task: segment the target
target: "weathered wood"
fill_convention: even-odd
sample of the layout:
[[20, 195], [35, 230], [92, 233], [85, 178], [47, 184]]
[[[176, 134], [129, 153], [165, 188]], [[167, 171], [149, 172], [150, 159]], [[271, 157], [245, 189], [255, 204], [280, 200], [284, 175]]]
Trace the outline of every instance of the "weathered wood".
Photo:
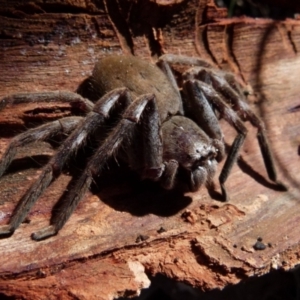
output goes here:
[[[160, 273], [204, 290], [224, 287], [254, 275], [262, 275], [274, 269], [289, 269], [299, 263], [299, 244], [298, 223], [300, 212], [299, 171], [300, 115], [300, 87], [298, 80], [300, 73], [300, 21], [291, 19], [279, 22], [265, 19], [238, 18], [226, 19], [226, 10], [216, 8], [213, 1], [180, 1], [176, 3], [128, 2], [95, 5], [86, 1], [70, 1], [63, 5], [59, 1], [48, 4], [38, 0], [25, 5], [16, 2], [0, 2], [1, 11], [0, 24], [0, 98], [11, 93], [62, 89], [74, 91], [89, 74], [98, 58], [111, 53], [133, 53], [152, 61], [162, 53], [200, 55], [223, 69], [230, 70], [252, 87], [256, 97], [250, 97], [253, 107], [265, 121], [280, 177], [289, 187], [288, 192], [277, 191], [275, 186], [268, 179], [255, 137], [256, 131], [251, 126], [238, 165], [234, 167], [227, 184], [231, 202], [224, 204], [213, 200], [204, 187], [195, 193], [180, 194], [161, 190], [154, 184], [141, 182], [125, 170], [116, 176], [110, 171], [96, 183], [100, 186], [90, 192], [57, 236], [38, 243], [30, 240], [30, 234], [48, 224], [53, 206], [68, 187], [71, 176], [77, 173], [72, 168], [51, 185], [29, 214], [30, 224], [22, 224], [12, 237], [0, 240], [0, 293], [29, 299], [59, 297], [65, 299], [109, 299], [122, 295], [133, 295], [150, 284], [145, 274], [154, 275]], [[41, 167], [54, 150], [48, 143], [37, 143], [20, 150], [11, 170], [0, 180], [0, 222], [6, 223], [20, 197], [37, 177]], [[0, 113], [1, 154], [12, 137], [38, 119], [45, 120], [70, 114], [68, 106], [57, 103], [42, 103], [36, 108], [35, 104], [9, 107]], [[225, 122], [221, 121], [227, 141], [229, 145], [235, 133]], [[259, 236], [268, 247], [262, 251], [255, 251], [253, 247]], [[136, 242], [138, 235], [149, 236], [144, 242]], [[158, 233], [161, 226], [167, 231]]]

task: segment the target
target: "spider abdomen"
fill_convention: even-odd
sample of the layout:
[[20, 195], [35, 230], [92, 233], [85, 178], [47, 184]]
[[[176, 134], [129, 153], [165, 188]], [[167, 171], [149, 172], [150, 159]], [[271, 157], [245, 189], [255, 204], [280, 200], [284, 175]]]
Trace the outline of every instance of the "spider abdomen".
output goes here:
[[169, 79], [167, 77], [157, 66], [137, 57], [129, 56], [107, 56], [97, 62], [94, 68], [91, 80], [94, 89], [98, 93], [102, 95], [116, 88], [126, 87], [130, 91], [133, 101], [137, 97], [144, 94], [155, 94], [157, 102], [158, 110], [160, 115], [161, 121], [164, 121], [168, 116], [177, 114], [180, 109], [180, 100], [178, 93], [170, 83]]

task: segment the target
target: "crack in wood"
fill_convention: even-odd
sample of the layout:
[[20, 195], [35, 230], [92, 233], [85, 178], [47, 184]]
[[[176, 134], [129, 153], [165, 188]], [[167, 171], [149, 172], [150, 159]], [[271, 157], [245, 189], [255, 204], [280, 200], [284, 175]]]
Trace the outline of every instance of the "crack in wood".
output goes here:
[[293, 39], [292, 30], [291, 28], [287, 28], [287, 36], [291, 44], [293, 50], [295, 54], [297, 54], [297, 50], [296, 43]]
[[[191, 242], [191, 249], [194, 254], [197, 261], [200, 265], [204, 265], [205, 266], [217, 277], [222, 276], [226, 277], [229, 273], [230, 274], [234, 273], [234, 275], [237, 279], [241, 280], [247, 278], [248, 269], [247, 271], [244, 266], [246, 262], [242, 261], [241, 264], [244, 267], [233, 266], [230, 268], [225, 264], [220, 264], [221, 260], [219, 260], [214, 257], [207, 252], [205, 248], [205, 244], [201, 243], [200, 239], [196, 239], [192, 241]], [[235, 272], [231, 272], [234, 268]]]
[[208, 32], [208, 27], [205, 25], [203, 25], [196, 29], [196, 33], [195, 44], [197, 51], [200, 57], [208, 61], [214, 65], [218, 65], [217, 61], [213, 54], [213, 53], [210, 49], [209, 44], [207, 30]]
[[117, 0], [111, 1], [113, 0], [104, 0], [104, 3], [106, 11], [113, 27], [116, 33], [119, 40], [119, 42], [124, 54], [134, 55], [134, 43], [133, 41], [131, 32], [127, 22], [123, 16], [120, 10], [120, 6], [118, 1]]
[[154, 28], [148, 28], [148, 32], [145, 35], [146, 40], [152, 57], [156, 57], [157, 58], [164, 54], [162, 43], [163, 37], [162, 32], [160, 29]]
[[208, 32], [208, 27], [209, 26], [204, 23], [204, 17], [207, 13], [207, 2], [209, 1], [200, 1], [196, 12], [195, 19], [195, 47], [200, 57], [209, 61], [216, 65], [218, 65], [217, 61], [212, 52], [210, 49], [209, 44], [207, 30]]
[[285, 24], [276, 24], [276, 26], [278, 30], [285, 48], [291, 54], [297, 54], [295, 43], [293, 42], [291, 34], [291, 30], [287, 28]]
[[233, 71], [241, 77], [244, 82], [246, 82], [239, 64], [234, 53], [233, 45], [234, 35], [234, 24], [230, 25], [226, 25], [225, 27], [224, 34], [225, 52], [227, 56], [227, 59], [228, 63]]

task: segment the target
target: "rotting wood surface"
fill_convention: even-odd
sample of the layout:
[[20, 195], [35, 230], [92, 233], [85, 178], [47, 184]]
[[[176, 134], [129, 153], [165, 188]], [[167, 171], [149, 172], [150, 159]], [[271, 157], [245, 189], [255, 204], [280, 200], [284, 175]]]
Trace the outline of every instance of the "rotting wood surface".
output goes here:
[[[25, 5], [15, 2], [1, 3], [0, 30], [0, 97], [17, 92], [55, 90], [61, 89], [74, 91], [90, 73], [96, 60], [107, 54], [133, 53], [153, 62], [160, 53], [173, 53], [205, 57], [217, 66], [234, 72], [242, 80], [251, 85], [257, 96], [249, 99], [265, 122], [278, 168], [279, 176], [289, 187], [289, 192], [279, 192], [267, 178], [255, 136], [256, 132], [251, 126], [239, 160], [227, 182], [231, 202], [223, 204], [212, 199], [204, 187], [197, 192], [183, 195], [163, 191], [152, 184], [140, 182], [125, 170], [116, 176], [109, 172], [99, 182], [99, 187], [88, 194], [59, 234], [42, 242], [35, 242], [30, 239], [30, 234], [48, 224], [53, 206], [67, 188], [73, 171], [63, 173], [47, 190], [30, 212], [27, 223], [21, 225], [12, 237], [0, 240], [0, 292], [6, 295], [32, 299], [60, 298], [65, 299], [109, 299], [123, 295], [134, 295], [150, 284], [147, 275], [162, 274], [205, 290], [224, 287], [254, 275], [261, 275], [276, 269], [289, 269], [299, 263], [299, 238], [300, 195], [299, 191], [300, 99], [300, 20], [290, 19], [284, 21], [244, 18], [226, 19], [226, 10], [216, 8], [212, 1], [177, 1], [177, 3], [125, 2], [117, 9], [114, 0], [108, 5], [84, 1], [52, 2], [35, 1]], [[37, 143], [21, 149], [11, 169], [0, 181], [0, 222], [6, 223], [18, 200], [38, 175], [41, 167], [53, 153], [53, 148], [47, 143]], [[1, 112], [1, 154], [13, 135], [29, 126], [32, 121], [46, 120], [71, 114], [68, 106], [56, 102], [42, 104], [37, 108], [35, 104], [7, 108]], [[235, 132], [222, 120], [227, 144], [231, 144]], [[262, 251], [255, 251], [253, 247], [259, 236], [268, 247]], [[137, 242], [138, 235], [149, 237], [145, 241]]]

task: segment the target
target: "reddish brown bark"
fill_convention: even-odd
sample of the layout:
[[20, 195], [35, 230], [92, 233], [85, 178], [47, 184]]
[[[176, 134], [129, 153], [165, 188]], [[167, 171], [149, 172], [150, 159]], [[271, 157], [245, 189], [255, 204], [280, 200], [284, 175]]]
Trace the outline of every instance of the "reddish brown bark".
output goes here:
[[[95, 61], [109, 53], [133, 53], [152, 62], [161, 53], [170, 53], [201, 56], [221, 68], [232, 71], [243, 81], [251, 86], [257, 97], [251, 97], [253, 109], [259, 113], [265, 122], [276, 161], [279, 176], [289, 187], [288, 192], [279, 192], [268, 179], [255, 138], [256, 131], [251, 127], [238, 164], [230, 175], [227, 185], [231, 200], [225, 204], [213, 201], [204, 187], [197, 192], [183, 195], [165, 192], [151, 184], [141, 183], [132, 175], [128, 176], [126, 171], [116, 177], [109, 174], [100, 181], [100, 189], [90, 192], [57, 236], [38, 243], [30, 239], [31, 233], [48, 224], [54, 203], [62, 196], [73, 174], [64, 173], [44, 194], [29, 214], [30, 224], [22, 224], [12, 237], [0, 240], [0, 293], [30, 299], [45, 299], [59, 297], [63, 299], [109, 299], [122, 295], [133, 295], [149, 284], [146, 275], [162, 274], [205, 290], [224, 287], [254, 275], [262, 275], [274, 269], [289, 269], [299, 263], [299, 245], [298, 222], [300, 211], [299, 198], [300, 90], [299, 80], [300, 70], [300, 21], [291, 19], [276, 22], [268, 19], [226, 18], [226, 9], [217, 9], [212, 1], [180, 1], [167, 3], [141, 2], [123, 2], [118, 6], [113, 1], [110, 7], [86, 1], [52, 2], [35, 1], [25, 5], [15, 2], [1, 3], [0, 38], [0, 98], [11, 93], [62, 89], [74, 91], [91, 72]], [[0, 180], [1, 224], [6, 223], [18, 200], [38, 175], [46, 157], [53, 154], [53, 148], [48, 143], [37, 143], [20, 151], [12, 169]], [[1, 154], [14, 134], [32, 123], [35, 104], [25, 106], [9, 107], [1, 112]], [[40, 105], [38, 117], [44, 120], [70, 114], [67, 106], [56, 103]], [[227, 143], [231, 143], [235, 131], [222, 121]], [[255, 251], [253, 247], [259, 236], [265, 244], [271, 243], [264, 251]], [[149, 236], [147, 240], [136, 243], [138, 235]], [[53, 113], [42, 113], [47, 106]], [[161, 226], [167, 231], [158, 233]]]

